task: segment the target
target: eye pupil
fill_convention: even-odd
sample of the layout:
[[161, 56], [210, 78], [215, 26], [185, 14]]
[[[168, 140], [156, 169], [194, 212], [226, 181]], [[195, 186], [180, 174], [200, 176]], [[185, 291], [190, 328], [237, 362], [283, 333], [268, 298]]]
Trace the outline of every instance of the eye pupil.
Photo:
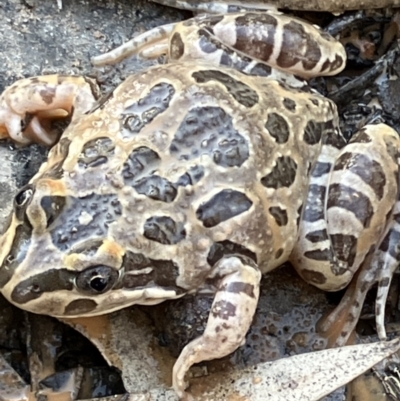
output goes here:
[[77, 289], [81, 292], [87, 294], [96, 295], [100, 295], [112, 289], [117, 282], [119, 277], [118, 271], [114, 268], [108, 266], [102, 265], [98, 265], [89, 267], [78, 274], [75, 283]]
[[92, 278], [90, 282], [90, 287], [94, 290], [98, 292], [103, 292], [107, 285], [108, 284], [106, 279], [102, 277], [98, 276], [93, 278]]

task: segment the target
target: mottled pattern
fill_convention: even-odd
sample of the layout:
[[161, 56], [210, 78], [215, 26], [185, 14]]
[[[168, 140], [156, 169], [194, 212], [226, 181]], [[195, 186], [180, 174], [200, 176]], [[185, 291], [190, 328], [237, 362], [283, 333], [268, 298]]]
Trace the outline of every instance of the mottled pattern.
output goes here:
[[197, 218], [201, 221], [205, 227], [213, 227], [223, 222], [249, 210], [253, 202], [244, 194], [240, 192], [232, 190], [223, 190], [214, 196], [209, 200], [198, 208], [196, 212]]
[[277, 159], [273, 168], [272, 171], [261, 179], [261, 183], [266, 187], [273, 188], [277, 189], [281, 187], [290, 187], [294, 182], [296, 177], [297, 169], [297, 165], [295, 161], [291, 157], [287, 156], [282, 156]]
[[249, 156], [249, 149], [247, 140], [234, 128], [232, 118], [221, 107], [197, 107], [189, 111], [177, 131], [174, 138], [171, 143], [170, 152], [178, 157], [186, 160], [190, 160], [198, 157], [203, 154], [208, 154], [217, 165], [230, 167], [237, 166], [241, 166]]
[[80, 156], [79, 154], [78, 162], [81, 167], [86, 168], [90, 167], [92, 168], [97, 167], [103, 164], [108, 162], [109, 158], [114, 154], [115, 146], [111, 138], [106, 137], [102, 137], [86, 142], [82, 149]]
[[125, 184], [132, 186], [140, 179], [145, 178], [149, 176], [154, 172], [156, 168], [160, 163], [160, 158], [156, 152], [151, 149], [147, 147], [142, 146], [133, 150], [129, 156], [128, 160], [123, 164], [122, 174]]
[[87, 196], [79, 198], [69, 197], [62, 202], [59, 200], [64, 206], [62, 210], [55, 210], [55, 214], [58, 214], [56, 219], [49, 228], [49, 233], [51, 237], [53, 244], [62, 251], [68, 251], [76, 244], [88, 238], [99, 237], [104, 237], [108, 230], [109, 225], [115, 222], [117, 218], [121, 213], [120, 202], [115, 194], [105, 195], [92, 194]]
[[290, 133], [290, 129], [288, 124], [284, 117], [278, 114], [273, 112], [268, 115], [268, 118], [265, 124], [265, 127], [268, 131], [271, 136], [280, 144], [285, 143], [288, 141]]
[[155, 216], [146, 220], [143, 230], [144, 236], [149, 239], [158, 242], [162, 244], [175, 244], [185, 238], [186, 232], [181, 222], [176, 222], [171, 218], [167, 216]]
[[81, 77], [46, 76], [18, 81], [0, 97], [0, 133], [24, 144], [36, 139], [51, 146], [54, 141], [37, 118], [50, 110], [73, 110], [72, 122], [50, 154], [48, 162], [15, 198], [14, 211], [8, 230], [0, 240], [0, 282], [2, 294], [13, 303], [31, 311], [61, 317], [91, 316], [109, 312], [134, 304], [151, 305], [198, 291], [214, 292], [214, 298], [204, 335], [188, 344], [174, 365], [173, 386], [180, 397], [184, 396], [185, 375], [192, 364], [229, 354], [243, 343], [257, 307], [261, 275], [289, 260], [307, 282], [329, 291], [338, 291], [355, 279], [339, 306], [319, 324], [331, 345], [344, 345], [356, 325], [368, 289], [378, 282], [377, 321], [379, 337], [384, 338], [384, 304], [392, 276], [400, 258], [398, 249], [400, 212], [398, 159], [400, 144], [397, 134], [386, 125], [367, 126], [347, 145], [340, 131], [335, 104], [312, 90], [302, 78], [321, 74], [332, 75], [343, 69], [345, 57], [343, 46], [315, 27], [293, 17], [277, 13], [246, 12], [228, 15], [200, 16], [189, 21], [157, 28], [137, 37], [119, 55], [128, 49], [155, 56], [165, 51], [174, 63], [152, 67], [128, 78], [109, 97], [97, 103], [97, 87], [92, 80]]
[[244, 83], [236, 80], [227, 74], [220, 71], [214, 70], [208, 70], [204, 71], [194, 72], [192, 76], [196, 81], [198, 83], [205, 83], [211, 81], [219, 82], [225, 87], [228, 93], [232, 95], [235, 100], [240, 104], [246, 107], [252, 107], [258, 103], [259, 97], [256, 91]]
[[139, 133], [144, 127], [160, 114], [164, 112], [168, 107], [175, 90], [173, 86], [167, 83], [160, 83], [160, 84], [153, 86], [145, 96], [129, 106], [127, 106], [122, 114], [122, 123], [124, 135], [126, 136], [130, 133], [135, 134]]

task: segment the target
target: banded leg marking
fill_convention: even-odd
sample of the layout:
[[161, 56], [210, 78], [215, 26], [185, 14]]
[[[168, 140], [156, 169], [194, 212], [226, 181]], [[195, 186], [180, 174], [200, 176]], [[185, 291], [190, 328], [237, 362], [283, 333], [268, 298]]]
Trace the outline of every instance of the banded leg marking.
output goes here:
[[382, 340], [386, 340], [386, 333], [384, 321], [385, 315], [385, 308], [393, 275], [399, 265], [400, 261], [400, 197], [395, 206], [390, 227], [378, 250], [372, 263], [372, 268], [378, 272], [378, 278], [377, 276], [378, 285], [376, 302], [375, 306], [376, 318], [376, 327], [379, 338]]
[[214, 299], [206, 327], [203, 335], [197, 338], [185, 346], [173, 368], [173, 387], [180, 397], [184, 396], [185, 385], [184, 376], [192, 365], [203, 361], [221, 358], [231, 353], [244, 343], [246, 335], [254, 316], [258, 302], [261, 273], [254, 264], [246, 259], [232, 256], [221, 259], [218, 263], [216, 269], [220, 273], [225, 274], [220, 283]]
[[[358, 320], [367, 291], [378, 281], [382, 283], [381, 287], [382, 300], [378, 300], [379, 310], [377, 324], [380, 335], [384, 335], [382, 319], [384, 310], [382, 303], [386, 295], [382, 284], [388, 284], [387, 276], [391, 275], [397, 264], [398, 252], [395, 246], [397, 236], [397, 225], [395, 221], [388, 227], [398, 195], [398, 185], [399, 169], [397, 162], [400, 143], [397, 133], [384, 124], [364, 127], [340, 153], [330, 173], [324, 172], [321, 176], [329, 177], [329, 185], [325, 192], [321, 190], [319, 200], [308, 197], [306, 211], [301, 222], [299, 243], [295, 250], [293, 261], [300, 274], [308, 281], [322, 289], [336, 291], [348, 284], [356, 272], [358, 272], [337, 309], [319, 327], [331, 338], [331, 345], [341, 345], [345, 344]], [[386, 254], [389, 247], [392, 252], [392, 261]]]
[[[119, 47], [105, 54], [92, 58], [92, 63], [98, 66], [115, 63], [137, 53], [146, 58], [154, 58], [162, 54], [168, 54], [169, 60], [190, 61], [198, 61], [216, 66], [224, 65], [250, 74], [266, 76], [271, 74], [271, 67], [280, 70], [274, 78], [286, 81], [296, 81], [289, 73], [305, 77], [311, 77], [321, 75], [335, 75], [344, 68], [346, 56], [343, 46], [327, 34], [316, 27], [296, 18], [272, 11], [262, 13], [246, 11], [222, 15], [203, 15], [181, 23], [174, 23], [155, 28], [140, 35]], [[173, 2], [172, 6], [184, 6], [186, 2], [179, 4]]]

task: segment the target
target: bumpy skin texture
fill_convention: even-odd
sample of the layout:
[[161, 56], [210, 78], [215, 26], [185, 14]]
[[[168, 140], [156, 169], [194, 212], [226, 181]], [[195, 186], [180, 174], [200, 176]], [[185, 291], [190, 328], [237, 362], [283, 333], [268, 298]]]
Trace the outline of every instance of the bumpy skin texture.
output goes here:
[[[160, 29], [134, 42], [139, 44], [151, 39], [156, 54], [159, 39], [164, 50], [166, 37], [170, 42], [168, 55], [175, 63], [151, 68], [128, 78], [112, 95], [94, 107], [97, 90], [92, 81], [79, 77], [45, 76], [18, 81], [4, 92], [0, 100], [0, 124], [3, 134], [25, 143], [33, 139], [51, 142], [44, 122], [62, 113], [73, 113], [72, 122], [36, 176], [15, 198], [15, 210], [8, 230], [0, 240], [0, 288], [5, 297], [21, 308], [60, 317], [89, 316], [110, 312], [134, 304], [151, 305], [192, 292], [209, 291], [216, 293], [204, 335], [186, 345], [174, 367], [173, 385], [179, 395], [184, 397], [184, 375], [193, 363], [225, 356], [242, 344], [257, 306], [261, 276], [289, 259], [306, 281], [329, 291], [343, 288], [357, 275], [341, 304], [321, 326], [332, 345], [345, 344], [358, 318], [366, 292], [372, 284], [379, 282], [379, 297], [377, 301], [378, 329], [382, 339], [385, 335], [383, 323], [385, 301], [390, 280], [400, 258], [396, 244], [399, 237], [398, 166], [399, 136], [386, 125], [366, 126], [346, 145], [339, 130], [335, 104], [310, 89], [305, 82], [266, 66], [266, 62], [310, 75], [344, 68], [344, 50], [323, 33], [298, 20], [275, 14], [242, 13], [226, 17], [202, 17], [165, 29]], [[305, 55], [320, 55], [310, 61]]]

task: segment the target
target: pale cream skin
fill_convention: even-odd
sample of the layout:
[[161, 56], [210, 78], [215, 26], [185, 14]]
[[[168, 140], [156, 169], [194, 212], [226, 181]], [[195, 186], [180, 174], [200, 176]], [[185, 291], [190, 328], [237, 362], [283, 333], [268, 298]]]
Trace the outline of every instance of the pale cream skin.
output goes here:
[[[94, 316], [137, 304], [151, 305], [195, 292], [215, 292], [215, 296], [205, 332], [184, 348], [173, 369], [173, 386], [180, 397], [186, 396], [184, 376], [193, 363], [223, 357], [242, 345], [258, 304], [260, 277], [289, 259], [305, 280], [329, 292], [343, 288], [360, 272], [341, 304], [322, 325], [330, 344], [344, 345], [357, 321], [367, 289], [380, 281], [377, 317], [379, 335], [385, 337], [383, 320], [388, 284], [398, 263], [396, 248], [398, 202], [398, 135], [387, 125], [366, 126], [347, 145], [339, 130], [335, 104], [308, 88], [304, 81], [292, 77], [291, 72], [304, 77], [335, 74], [344, 67], [345, 55], [342, 46], [313, 26], [278, 13], [242, 13], [214, 18], [202, 17], [152, 31], [137, 39], [133, 47], [152, 55], [167, 48], [171, 64], [157, 66], [130, 77], [116, 89], [110, 99], [96, 107], [97, 86], [85, 77], [45, 76], [21, 80], [5, 90], [0, 99], [0, 134], [22, 144], [36, 141], [51, 145], [56, 139], [48, 132], [46, 121], [73, 112], [73, 120], [31, 183], [16, 196], [14, 213], [9, 228], [0, 240], [0, 282], [2, 294], [18, 307], [58, 317]], [[260, 46], [247, 46], [242, 37], [253, 43], [260, 36], [264, 40]], [[281, 69], [269, 72], [265, 62]], [[293, 35], [303, 41], [291, 43]], [[111, 56], [116, 60], [125, 49]]]

